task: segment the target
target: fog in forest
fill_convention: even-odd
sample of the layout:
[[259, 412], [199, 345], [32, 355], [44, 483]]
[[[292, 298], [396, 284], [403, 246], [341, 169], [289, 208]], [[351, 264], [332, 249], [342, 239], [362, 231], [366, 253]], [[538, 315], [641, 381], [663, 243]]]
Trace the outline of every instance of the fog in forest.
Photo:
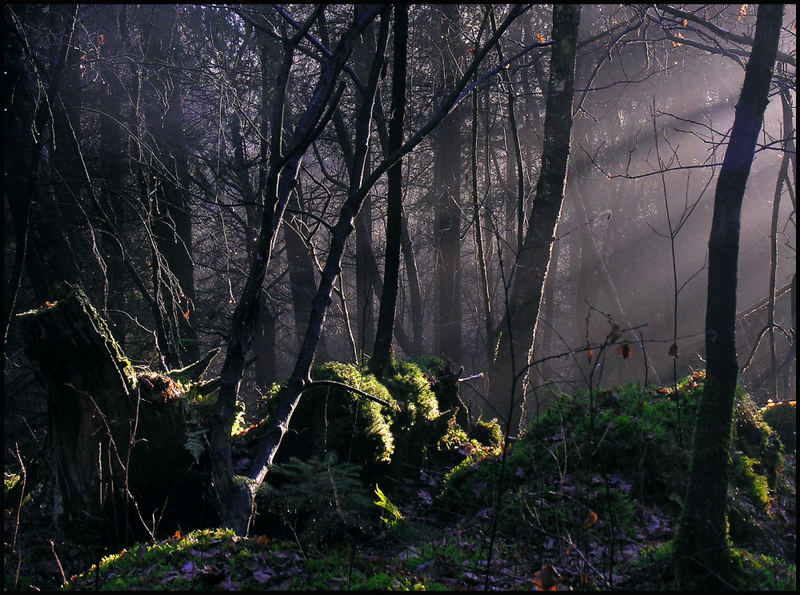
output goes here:
[[796, 590], [796, 7], [792, 4], [5, 4], [3, 8], [3, 126], [4, 584], [7, 589], [400, 590]]
[[[6, 12], [5, 26], [15, 31], [6, 48], [7, 105], [6, 157], [22, 134], [23, 160], [6, 166], [23, 172], [30, 151], [40, 150], [36, 170], [7, 186], [5, 207], [6, 309], [6, 383], [20, 391], [33, 385], [11, 323], [14, 314], [36, 306], [52, 281], [71, 279], [60, 270], [66, 257], [128, 357], [137, 364], [176, 367], [219, 347], [223, 354], [211, 367], [218, 372], [231, 339], [232, 316], [243, 294], [258, 237], [268, 172], [276, 145], [289, 146], [324, 74], [325, 62], [354, 13], [341, 4], [313, 16], [314, 6], [79, 6], [76, 28], [71, 13], [43, 4]], [[715, 190], [744, 76], [745, 55], [734, 41], [754, 34], [754, 7], [710, 5], [689, 12], [697, 21], [639, 6], [586, 5], [581, 15], [573, 99], [574, 116], [565, 193], [537, 320], [527, 403], [532, 412], [548, 403], [554, 391], [572, 392], [627, 382], [666, 385], [704, 366], [708, 244]], [[552, 7], [533, 5], [512, 22], [474, 70], [478, 83], [402, 160], [403, 251], [396, 309], [394, 357], [440, 355], [466, 378], [461, 394], [475, 413], [503, 417], [507, 405], [490, 400], [489, 368], [503, 320], [521, 238], [529, 226], [542, 160]], [[392, 87], [392, 32], [374, 20], [356, 40], [339, 77], [342, 95], [330, 100], [318, 136], [305, 146], [286, 209], [274, 234], [239, 398], [250, 404], [293, 372], [339, 214], [353, 182], [361, 93], [353, 81], [368, 82], [378, 43], [387, 47], [368, 136], [363, 181], [384, 157]], [[737, 338], [741, 379], [761, 401], [795, 395], [794, 323], [791, 310], [796, 254], [794, 121], [784, 122], [780, 84], [787, 88], [790, 115], [796, 102], [793, 58], [781, 61], [744, 197], [739, 258]], [[375, 339], [385, 265], [387, 184], [383, 174], [367, 192], [346, 243], [313, 361], [369, 359]], [[410, 5], [404, 139], [420, 131], [508, 11], [497, 5], [491, 19], [480, 5]], [[792, 157], [775, 218], [774, 367], [769, 346], [770, 239], [778, 171], [785, 151]], [[278, 89], [287, 41], [310, 16], [308, 33], [294, 47], [284, 91]], [[58, 69], [59, 94], [48, 107], [54, 120], [39, 130], [49, 79]], [[780, 51], [793, 52], [795, 6], [788, 5]], [[9, 194], [31, 183], [41, 204], [31, 210]], [[284, 136], [276, 141], [273, 114], [282, 100]], [[46, 252], [53, 233], [68, 251]], [[477, 182], [473, 196], [472, 137], [474, 126]], [[514, 132], [518, 140], [522, 177], [520, 196]], [[479, 263], [476, 228], [480, 225], [483, 261]], [[25, 213], [33, 231], [26, 243]]]

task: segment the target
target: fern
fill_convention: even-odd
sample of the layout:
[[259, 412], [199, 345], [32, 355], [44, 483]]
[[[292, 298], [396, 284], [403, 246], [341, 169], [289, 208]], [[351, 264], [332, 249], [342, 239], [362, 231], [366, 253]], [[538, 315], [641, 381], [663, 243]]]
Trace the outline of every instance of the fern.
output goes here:
[[388, 498], [376, 484], [375, 489], [375, 493], [379, 499], [374, 504], [389, 513], [389, 517], [381, 515], [381, 520], [391, 528], [395, 527], [398, 523], [404, 519], [404, 515], [399, 510]]
[[271, 473], [275, 479], [277, 486], [265, 485], [260, 492], [261, 496], [267, 498], [266, 508], [277, 515], [303, 541], [315, 545], [335, 539], [344, 533], [365, 535], [374, 530], [377, 520], [373, 511], [372, 503], [360, 479], [361, 466], [345, 462], [338, 462], [334, 453], [329, 453], [322, 458], [314, 457], [306, 462], [293, 457], [289, 462], [276, 466]]
[[197, 427], [193, 428], [187, 423], [185, 435], [186, 435], [186, 440], [184, 443], [184, 447], [193, 457], [196, 463], [199, 463], [199, 459], [201, 455], [205, 450], [207, 442], [206, 436], [207, 430]]

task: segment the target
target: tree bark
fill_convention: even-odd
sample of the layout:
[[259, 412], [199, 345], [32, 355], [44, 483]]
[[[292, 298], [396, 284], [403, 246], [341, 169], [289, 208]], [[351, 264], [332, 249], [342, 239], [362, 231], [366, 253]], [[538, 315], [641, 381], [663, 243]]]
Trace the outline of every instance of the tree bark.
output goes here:
[[703, 393], [698, 406], [687, 489], [674, 547], [676, 581], [680, 589], [720, 589], [728, 558], [728, 542], [725, 510], [728, 482], [728, 462], [731, 437], [733, 407], [738, 371], [735, 337], [737, 273], [741, 208], [746, 184], [754, 155], [756, 141], [767, 104], [782, 18], [783, 5], [759, 5], [753, 50], [749, 60], [729, 142], [717, 183], [709, 245], [708, 288], [706, 319], [706, 345], [707, 373]]
[[230, 430], [234, 421], [236, 400], [245, 365], [245, 357], [251, 346], [261, 304], [261, 296], [267, 265], [271, 258], [274, 238], [282, 219], [290, 193], [294, 185], [302, 155], [321, 131], [319, 124], [325, 121], [325, 109], [331, 100], [336, 104], [340, 95], [333, 96], [336, 81], [352, 49], [355, 39], [379, 11], [379, 7], [372, 6], [346, 30], [333, 53], [324, 66], [310, 104], [299, 121], [287, 150], [283, 150], [282, 124], [287, 82], [295, 48], [318, 15], [316, 11], [292, 39], [286, 41], [282, 67], [278, 80], [272, 115], [272, 135], [269, 170], [265, 178], [263, 214], [246, 284], [233, 315], [225, 359], [221, 373], [221, 385], [213, 421], [209, 433], [209, 448], [214, 486], [223, 526], [230, 527], [241, 533], [246, 533], [250, 518], [255, 490], [263, 480], [263, 475], [253, 481], [242, 478], [236, 479], [232, 468]]
[[[189, 196], [185, 190], [188, 184], [188, 156], [184, 139], [180, 74], [164, 67], [160, 72], [154, 65], [143, 87], [144, 111], [147, 131], [153, 138], [150, 174], [154, 180], [151, 222], [153, 236], [155, 241], [153, 259], [153, 292], [157, 307], [154, 315], [158, 322], [159, 346], [168, 365], [174, 367], [199, 358], [199, 350], [196, 332], [190, 323], [195, 309], [194, 267], [192, 256], [192, 223]], [[146, 40], [145, 56], [155, 64], [165, 61], [171, 64], [179, 64], [181, 50], [175, 24], [176, 6], [152, 6], [145, 9], [153, 11], [143, 28]]]
[[[461, 258], [460, 253], [461, 214], [460, 191], [463, 173], [462, 161], [464, 109], [454, 109], [441, 123], [435, 134], [435, 147], [438, 175], [436, 209], [434, 225], [436, 307], [435, 330], [436, 354], [458, 363], [462, 360]], [[452, 56], [462, 56], [466, 53], [462, 42], [458, 39], [460, 19], [458, 4], [441, 5], [441, 36], [451, 48], [445, 53], [447, 57], [441, 65], [444, 88], [449, 88], [457, 78], [457, 64], [452, 61]]]
[[[356, 307], [355, 315], [356, 329], [356, 341], [360, 359], [373, 352], [375, 335], [375, 317], [373, 301], [373, 289], [378, 272], [372, 246], [373, 240], [372, 201], [368, 195], [364, 200], [355, 221]], [[367, 27], [364, 33], [355, 45], [353, 53], [354, 70], [362, 81], [366, 81], [369, 76], [371, 59], [375, 54], [375, 28], [374, 24]], [[360, 186], [364, 171], [369, 168], [369, 132], [364, 140], [355, 139], [350, 167], [350, 185]], [[357, 102], [357, 109], [361, 110], [370, 99], [362, 94]], [[358, 5], [354, 5], [357, 15], [363, 9]]]
[[[67, 288], [42, 308], [17, 315], [25, 351], [46, 390], [49, 423], [45, 454], [54, 522], [73, 521], [84, 527], [94, 517], [100, 522], [97, 529], [111, 535], [120, 530], [133, 530], [133, 534], [144, 535], [146, 528], [132, 519], [134, 502], [142, 519], [149, 519], [169, 501], [186, 503], [201, 501], [196, 486], [186, 485], [187, 475], [194, 461], [185, 446], [187, 426], [180, 400], [186, 396], [183, 387], [167, 376], [135, 371], [112, 336], [107, 324], [98, 314], [80, 288]], [[198, 380], [210, 361], [208, 357], [205, 365], [186, 370], [182, 381]], [[112, 526], [126, 517], [131, 517], [121, 526]]]
[[[381, 296], [378, 322], [374, 349], [370, 363], [370, 370], [380, 379], [391, 366], [391, 348], [396, 312], [397, 292], [398, 294], [402, 227], [402, 159], [391, 166], [387, 173], [388, 187], [384, 284]], [[389, 130], [389, 154], [401, 147], [403, 140], [403, 122], [405, 109], [407, 45], [408, 37], [408, 8], [404, 5], [394, 5], [394, 56], [393, 65], [391, 119]]]
[[509, 403], [509, 427], [513, 428], [521, 417], [520, 412], [524, 407], [522, 381], [532, 356], [533, 339], [545, 282], [547, 277], [553, 241], [561, 215], [570, 149], [570, 134], [573, 120], [572, 107], [577, 35], [580, 13], [580, 5], [555, 5], [553, 9], [552, 37], [555, 43], [552, 47], [552, 53], [545, 122], [545, 138], [542, 156], [542, 165], [527, 231], [514, 267], [514, 276], [506, 304], [506, 311], [497, 331], [499, 339], [496, 355], [490, 367], [490, 399], [494, 404]]

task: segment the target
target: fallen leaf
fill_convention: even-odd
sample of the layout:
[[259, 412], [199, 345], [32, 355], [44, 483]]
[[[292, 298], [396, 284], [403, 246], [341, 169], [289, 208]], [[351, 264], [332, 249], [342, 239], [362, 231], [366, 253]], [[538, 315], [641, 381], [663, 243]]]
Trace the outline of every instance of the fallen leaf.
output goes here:
[[556, 569], [550, 564], [546, 564], [534, 574], [533, 582], [535, 590], [557, 590], [558, 584], [561, 582], [562, 578]]
[[268, 570], [265, 571], [257, 570], [253, 572], [253, 579], [258, 582], [263, 584], [268, 581], [272, 578], [272, 573]]

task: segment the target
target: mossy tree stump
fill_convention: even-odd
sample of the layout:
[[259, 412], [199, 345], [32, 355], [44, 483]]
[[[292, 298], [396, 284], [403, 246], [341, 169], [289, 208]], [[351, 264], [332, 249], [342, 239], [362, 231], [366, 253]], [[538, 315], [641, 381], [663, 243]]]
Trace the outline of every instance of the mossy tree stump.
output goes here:
[[162, 375], [147, 371], [138, 373], [120, 350], [108, 327], [80, 288], [70, 288], [63, 298], [18, 316], [25, 351], [46, 391], [48, 414], [48, 438], [43, 459], [45, 471], [42, 475], [51, 498], [53, 517], [57, 524], [67, 520], [85, 523], [91, 519], [108, 528], [109, 519], [116, 519], [115, 535], [121, 521], [126, 529], [142, 530], [142, 521], [152, 523], [163, 512], [167, 500], [186, 507], [186, 498], [198, 501], [198, 490], [184, 486], [195, 461], [186, 448], [186, 387], [178, 374]]

